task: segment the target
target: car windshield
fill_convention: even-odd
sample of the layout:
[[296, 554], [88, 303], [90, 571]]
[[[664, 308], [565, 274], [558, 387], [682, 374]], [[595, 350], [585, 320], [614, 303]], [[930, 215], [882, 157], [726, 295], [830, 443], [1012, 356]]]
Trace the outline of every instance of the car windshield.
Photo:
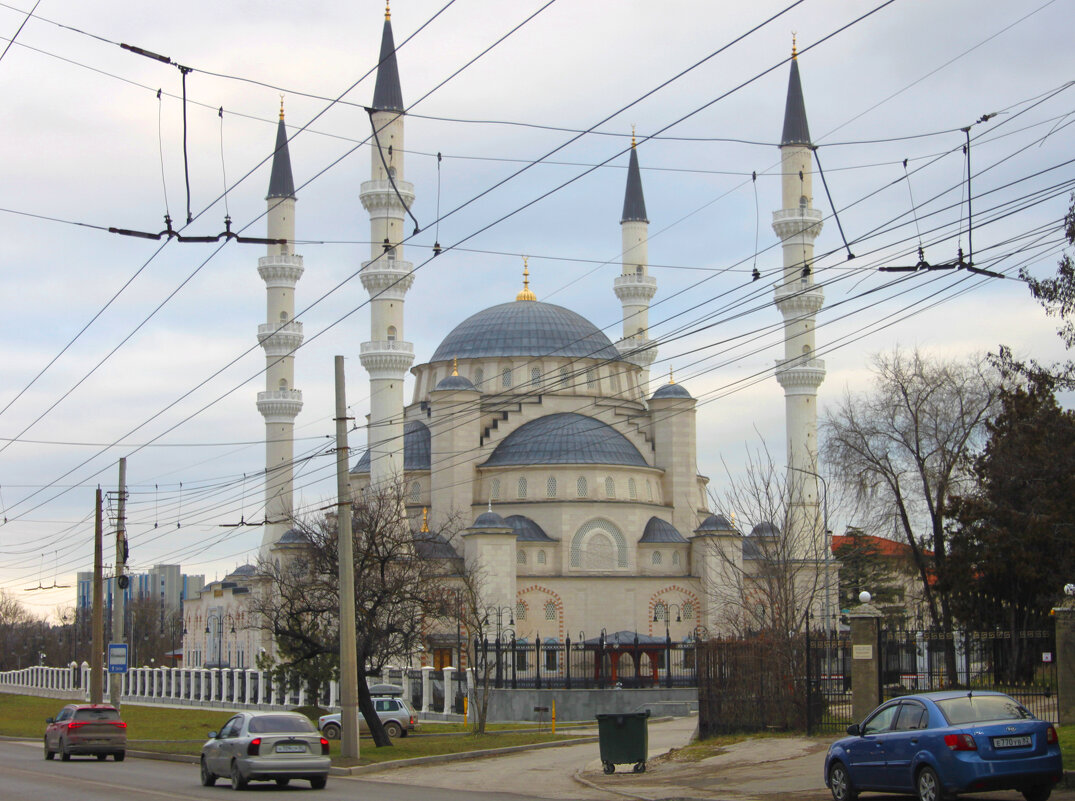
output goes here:
[[303, 717], [287, 715], [263, 715], [251, 719], [248, 730], [253, 734], [276, 733], [314, 733], [315, 729], [310, 721]]
[[936, 702], [950, 725], [959, 725], [1000, 720], [1020, 720], [1034, 717], [1026, 709], [1013, 699], [1006, 696], [976, 696], [968, 695]]
[[120, 720], [118, 712], [114, 709], [80, 709], [75, 712], [74, 720], [84, 722], [101, 722], [116, 721]]

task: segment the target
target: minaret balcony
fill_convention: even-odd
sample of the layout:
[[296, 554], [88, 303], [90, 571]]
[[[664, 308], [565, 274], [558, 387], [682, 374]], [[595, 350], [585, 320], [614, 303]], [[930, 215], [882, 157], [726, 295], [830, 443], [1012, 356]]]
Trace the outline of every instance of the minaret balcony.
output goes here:
[[655, 277], [647, 275], [625, 274], [616, 277], [614, 281], [614, 291], [618, 299], [623, 303], [647, 303], [653, 298], [657, 291], [657, 282]]
[[360, 362], [369, 373], [371, 379], [390, 379], [397, 378], [402, 380], [406, 371], [414, 361], [414, 348], [413, 343], [396, 340], [380, 340], [360, 343]]
[[824, 361], [820, 359], [799, 357], [791, 360], [777, 360], [776, 365], [776, 378], [784, 390], [786, 396], [797, 395], [816, 395], [818, 387], [823, 383], [826, 373]]
[[279, 389], [259, 392], [257, 396], [257, 407], [259, 411], [265, 418], [267, 423], [291, 423], [300, 412], [303, 405], [301, 390], [292, 389]]
[[824, 292], [822, 287], [806, 282], [801, 279], [795, 279], [786, 283], [777, 283], [774, 288], [774, 301], [781, 313], [787, 318], [795, 319], [808, 315], [816, 314], [824, 305]]
[[[360, 199], [365, 209], [374, 217], [401, 217], [404, 210], [413, 207], [415, 196], [413, 184], [403, 180], [395, 179], [395, 189], [391, 181], [385, 180], [373, 180], [361, 182]], [[403, 200], [402, 205], [399, 198]]]
[[623, 359], [641, 368], [646, 369], [655, 361], [657, 354], [657, 349], [648, 338], [636, 337], [629, 337], [620, 340], [616, 343], [616, 347]]
[[360, 280], [372, 299], [393, 300], [403, 301], [414, 280], [412, 262], [390, 258], [387, 255], [381, 258], [364, 262], [360, 274]]
[[259, 324], [258, 329], [258, 340], [268, 356], [277, 357], [290, 355], [301, 346], [304, 338], [302, 323], [293, 320], [283, 324], [275, 323]]
[[773, 212], [773, 219], [772, 226], [774, 231], [781, 240], [785, 241], [793, 237], [801, 236], [811, 242], [820, 234], [823, 226], [823, 214], [819, 209], [808, 208], [784, 209]]
[[258, 272], [262, 279], [266, 282], [267, 288], [288, 288], [293, 289], [304, 272], [303, 257], [295, 254], [276, 254], [259, 258], [258, 263]]

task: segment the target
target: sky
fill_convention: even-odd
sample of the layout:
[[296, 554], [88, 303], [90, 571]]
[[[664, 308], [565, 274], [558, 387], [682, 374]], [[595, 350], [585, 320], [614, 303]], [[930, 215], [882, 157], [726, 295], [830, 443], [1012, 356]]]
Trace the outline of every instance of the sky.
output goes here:
[[[816, 245], [815, 278], [825, 286], [826, 306], [818, 315], [817, 352], [828, 368], [819, 408], [870, 388], [870, 357], [900, 346], [954, 359], [995, 351], [1000, 344], [1047, 362], [1065, 355], [1054, 327], [1016, 276], [1021, 266], [1042, 277], [1054, 271], [1075, 171], [1075, 91], [1068, 44], [1073, 2], [801, 0], [797, 2], [396, 0], [391, 11], [407, 118], [405, 178], [415, 184], [418, 231], [403, 248], [418, 272], [406, 300], [405, 337], [421, 364], [465, 317], [516, 296], [525, 254], [537, 299], [573, 308], [618, 340], [621, 309], [611, 287], [620, 270], [620, 217], [632, 127], [636, 130], [648, 217], [650, 271], [659, 285], [650, 313], [651, 336], [660, 340], [651, 390], [674, 374], [698, 402], [699, 468], [718, 495], [760, 446], [783, 458], [785, 402], [771, 371], [782, 350], [781, 318], [770, 300], [782, 257], [770, 224], [779, 199], [779, 143], [794, 31], [809, 124], [829, 193], [815, 175], [814, 205], [827, 215]], [[262, 237], [269, 165], [282, 93], [297, 191], [297, 250], [306, 261], [295, 304], [307, 338], [295, 361], [305, 407], [296, 421], [296, 507], [315, 515], [333, 496], [333, 356], [345, 355], [353, 460], [364, 448], [369, 382], [356, 354], [369, 335], [368, 297], [356, 275], [371, 246], [358, 188], [369, 175], [368, 116], [385, 6], [369, 0], [290, 3], [189, 1], [168, 11], [147, 2], [41, 0], [30, 19], [31, 0], [0, 2], [2, 137], [0, 156], [0, 377], [0, 586], [42, 616], [74, 601], [74, 572], [91, 569], [94, 491], [116, 489], [118, 458], [128, 457], [130, 568], [138, 573], [164, 561], [213, 580], [255, 556], [261, 529], [233, 524], [261, 519], [264, 422], [255, 405], [265, 361], [255, 335], [265, 316], [265, 289], [256, 269], [263, 245], [163, 243], [109, 234], [109, 227], [159, 232], [166, 212], [179, 228], [191, 208], [190, 235], [216, 235], [230, 214], [233, 229]], [[973, 233], [974, 263], [1005, 274], [1000, 280], [959, 272], [885, 273], [877, 266], [915, 263], [920, 241], [930, 262], [952, 260]], [[969, 126], [973, 227], [969, 232], [963, 127]], [[171, 65], [118, 46], [122, 42], [170, 58]]]

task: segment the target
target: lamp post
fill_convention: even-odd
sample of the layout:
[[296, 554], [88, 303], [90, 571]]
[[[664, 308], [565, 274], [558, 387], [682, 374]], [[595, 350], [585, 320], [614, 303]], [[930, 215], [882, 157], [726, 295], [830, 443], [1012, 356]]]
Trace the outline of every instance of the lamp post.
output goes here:
[[207, 615], [206, 620], [205, 633], [208, 637], [211, 633], [210, 622], [215, 619], [217, 623], [216, 628], [217, 637], [216, 668], [224, 668], [224, 664], [222, 648], [222, 639], [224, 623], [227, 622], [231, 624], [230, 633], [235, 635], [234, 618], [230, 613], [223, 613], [219, 611], [212, 611]]
[[828, 492], [826, 479], [818, 473], [810, 470], [789, 466], [789, 470], [806, 474], [812, 476], [821, 481], [824, 493], [823, 498], [823, 513], [824, 547], [825, 554], [824, 563], [824, 619], [827, 621], [831, 620], [830, 587], [830, 565], [831, 555], [830, 532], [828, 524], [828, 513], [827, 500]]

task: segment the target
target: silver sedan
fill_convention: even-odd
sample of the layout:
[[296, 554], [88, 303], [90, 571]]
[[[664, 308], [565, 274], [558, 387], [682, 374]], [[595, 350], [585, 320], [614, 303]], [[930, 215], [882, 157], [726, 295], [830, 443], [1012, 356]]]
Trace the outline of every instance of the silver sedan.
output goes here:
[[229, 719], [219, 732], [209, 732], [209, 740], [203, 745], [200, 762], [202, 785], [212, 786], [218, 777], [228, 777], [234, 790], [244, 789], [250, 781], [274, 781], [280, 786], [286, 786], [291, 779], [308, 780], [314, 790], [325, 788], [330, 765], [329, 742], [317, 732], [310, 720], [301, 714], [289, 712], [241, 712]]

